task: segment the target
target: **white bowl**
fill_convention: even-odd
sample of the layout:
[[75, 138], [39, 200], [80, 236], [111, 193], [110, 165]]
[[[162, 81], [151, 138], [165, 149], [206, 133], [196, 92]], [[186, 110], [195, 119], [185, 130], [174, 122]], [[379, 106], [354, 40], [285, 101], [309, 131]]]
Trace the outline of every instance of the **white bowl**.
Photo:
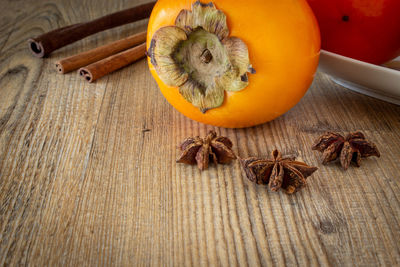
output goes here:
[[[360, 61], [323, 50], [322, 49], [318, 69], [332, 76], [332, 80], [341, 85], [347, 88], [366, 95], [399, 105], [400, 105], [400, 71], [393, 69]], [[400, 57], [396, 59], [400, 61]]]

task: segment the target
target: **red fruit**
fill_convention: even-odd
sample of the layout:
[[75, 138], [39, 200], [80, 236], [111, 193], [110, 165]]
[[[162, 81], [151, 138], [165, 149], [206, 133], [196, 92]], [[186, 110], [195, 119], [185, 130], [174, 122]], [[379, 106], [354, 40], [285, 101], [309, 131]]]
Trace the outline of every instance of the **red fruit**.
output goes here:
[[349, 57], [375, 64], [381, 64], [400, 55], [400, 0], [307, 0], [313, 10], [320, 25], [321, 37], [321, 45], [323, 49]]

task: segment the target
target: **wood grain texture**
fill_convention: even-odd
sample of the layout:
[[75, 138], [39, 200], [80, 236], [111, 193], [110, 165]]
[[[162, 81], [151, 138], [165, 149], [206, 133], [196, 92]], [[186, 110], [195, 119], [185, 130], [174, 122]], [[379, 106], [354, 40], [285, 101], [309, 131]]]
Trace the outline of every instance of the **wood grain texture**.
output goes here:
[[[1, 1], [3, 7], [0, 18], [0, 265], [52, 265], [85, 266], [109, 265], [196, 266], [205, 265], [234, 266], [283, 265], [318, 266], [400, 266], [400, 107], [349, 91], [333, 83], [326, 74], [318, 73], [309, 91], [299, 104], [283, 116], [269, 123], [246, 129], [224, 129], [203, 125], [183, 117], [166, 102], [147, 69], [147, 63], [143, 60], [90, 84], [85, 83], [76, 73], [57, 75], [53, 65], [59, 59], [121, 38], [145, 29], [145, 21], [101, 33], [54, 52], [49, 59], [32, 58], [26, 46], [28, 38], [58, 27], [95, 18], [146, 1], [23, 1]], [[319, 170], [309, 178], [307, 187], [294, 195], [270, 192], [265, 187], [250, 183], [244, 176], [237, 161], [227, 166], [212, 166], [203, 173], [193, 167], [174, 163], [178, 153], [176, 147], [186, 136], [206, 134], [210, 128], [232, 139], [235, 151], [240, 157], [268, 155], [275, 147], [288, 154], [295, 154], [310, 165], [318, 166]], [[337, 162], [326, 166], [320, 165], [320, 154], [310, 149], [313, 140], [326, 130], [347, 132], [361, 129], [379, 147], [382, 157], [363, 159], [361, 168], [352, 167], [344, 172]]]

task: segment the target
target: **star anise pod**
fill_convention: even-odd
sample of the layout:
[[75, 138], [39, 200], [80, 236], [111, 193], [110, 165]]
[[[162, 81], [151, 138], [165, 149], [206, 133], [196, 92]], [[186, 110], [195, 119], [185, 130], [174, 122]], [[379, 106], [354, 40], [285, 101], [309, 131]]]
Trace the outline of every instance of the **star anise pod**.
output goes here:
[[323, 164], [330, 162], [340, 157], [340, 162], [344, 170], [348, 169], [351, 162], [355, 163], [358, 168], [362, 157], [376, 156], [380, 158], [380, 154], [375, 144], [371, 142], [366, 139], [363, 133], [359, 132], [354, 132], [350, 133], [345, 137], [337, 133], [330, 132], [326, 132], [321, 136], [316, 141], [312, 147], [313, 150], [317, 150], [323, 153], [322, 157], [323, 159]]
[[216, 131], [209, 131], [208, 135], [204, 138], [197, 137], [191, 137], [184, 140], [180, 146], [182, 152], [180, 156], [177, 160], [178, 163], [195, 164], [197, 163], [198, 168], [201, 170], [207, 169], [210, 159], [216, 164], [221, 163], [221, 164], [230, 163], [234, 159], [236, 159], [235, 153], [231, 150], [232, 146], [232, 142], [226, 137], [221, 136], [217, 136]]
[[268, 184], [270, 189], [273, 191], [277, 191], [281, 188], [285, 190], [286, 193], [291, 194], [297, 191], [306, 184], [306, 178], [316, 171], [319, 168], [309, 166], [303, 162], [295, 161], [295, 158], [283, 158], [280, 152], [275, 149], [272, 153], [272, 159], [268, 159], [251, 157], [246, 159], [241, 159], [240, 161], [248, 179], [259, 184]]

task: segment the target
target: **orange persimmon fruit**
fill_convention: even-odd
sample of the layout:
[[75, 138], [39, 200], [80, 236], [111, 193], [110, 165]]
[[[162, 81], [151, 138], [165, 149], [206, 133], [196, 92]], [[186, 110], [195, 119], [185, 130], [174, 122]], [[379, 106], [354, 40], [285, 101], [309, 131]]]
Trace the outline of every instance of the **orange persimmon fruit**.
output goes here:
[[211, 2], [180, 0], [158, 0], [151, 15], [148, 26], [147, 45], [148, 62], [150, 70], [164, 96], [173, 107], [189, 118], [207, 124], [229, 128], [249, 127], [272, 120], [286, 112], [299, 102], [311, 84], [318, 64], [320, 48], [320, 36], [317, 21], [305, 0], [253, 0], [247, 1], [215, 0]]

